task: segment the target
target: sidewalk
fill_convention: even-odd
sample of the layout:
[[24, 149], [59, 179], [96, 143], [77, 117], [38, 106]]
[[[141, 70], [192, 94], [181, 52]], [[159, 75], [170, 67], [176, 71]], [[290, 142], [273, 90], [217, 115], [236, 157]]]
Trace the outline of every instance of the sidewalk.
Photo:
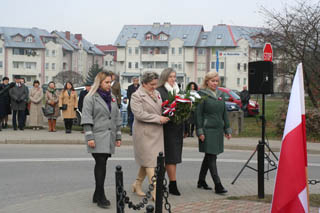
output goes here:
[[[14, 131], [11, 129], [5, 129], [0, 132], [0, 144], [84, 144], [84, 135], [79, 131], [73, 131], [72, 134], [65, 134], [64, 130], [59, 130], [56, 132], [49, 132], [45, 129], [36, 131], [30, 129], [26, 129], [23, 131], [18, 130]], [[254, 150], [260, 139], [261, 138], [233, 138], [230, 140], [225, 139], [225, 149], [246, 150]], [[307, 143], [307, 149], [309, 154], [320, 154], [320, 143]], [[184, 147], [198, 147], [198, 141], [196, 137], [191, 138], [189, 137], [184, 139]], [[270, 140], [269, 145], [272, 151], [278, 152], [280, 149], [281, 141], [274, 140]], [[122, 136], [122, 145], [132, 145], [132, 137], [125, 133]]]

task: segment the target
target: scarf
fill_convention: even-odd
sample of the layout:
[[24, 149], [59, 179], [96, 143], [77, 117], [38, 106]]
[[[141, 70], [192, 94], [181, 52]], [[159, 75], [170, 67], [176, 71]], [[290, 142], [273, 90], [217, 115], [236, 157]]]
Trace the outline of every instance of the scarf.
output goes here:
[[167, 90], [167, 91], [172, 93], [173, 94], [175, 90], [175, 94], [177, 94], [181, 91], [180, 90], [176, 82], [175, 83], [173, 87], [167, 82], [164, 84], [164, 86]]
[[49, 87], [47, 89], [50, 93], [55, 94], [56, 90], [57, 89], [53, 89]]
[[111, 91], [108, 91], [102, 90], [100, 87], [97, 91], [98, 93], [101, 97], [106, 103], [108, 107], [110, 112], [111, 112], [111, 102], [112, 100]]
[[157, 98], [155, 92], [156, 91], [153, 91], [151, 92], [146, 89], [142, 86], [142, 88], [145, 92], [146, 93], [150, 96], [155, 103], [156, 103], [158, 99]]

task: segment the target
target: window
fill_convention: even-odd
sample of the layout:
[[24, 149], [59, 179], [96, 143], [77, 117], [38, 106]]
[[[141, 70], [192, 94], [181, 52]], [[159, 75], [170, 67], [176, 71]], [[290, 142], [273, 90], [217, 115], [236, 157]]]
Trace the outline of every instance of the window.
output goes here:
[[0, 61], [0, 68], [3, 68], [3, 63], [4, 62]]
[[220, 62], [220, 69], [224, 69], [224, 62]]
[[13, 63], [13, 68], [18, 69], [23, 67], [24, 63], [23, 62], [19, 62], [15, 61]]
[[211, 69], [215, 69], [216, 65], [216, 63], [217, 62], [213, 61], [211, 63]]
[[240, 70], [241, 64], [239, 62], [237, 65], [237, 69]]
[[137, 38], [138, 33], [137, 35], [137, 33], [133, 33], [132, 38]]
[[198, 78], [198, 84], [201, 84], [202, 80], [202, 78]]
[[187, 39], [188, 35], [189, 34], [184, 34], [183, 37], [183, 39]]
[[237, 85], [240, 86], [240, 78], [237, 78]]
[[46, 50], [46, 56], [49, 57], [50, 55], [50, 51], [48, 50]]
[[110, 61], [109, 64], [111, 66], [113, 66], [113, 61]]
[[52, 63], [52, 70], [55, 70], [55, 63]]
[[132, 67], [132, 63], [130, 62], [128, 62], [128, 68], [131, 69]]
[[53, 51], [51, 52], [53, 57], [57, 56], [56, 55], [56, 51], [55, 50], [51, 50]]
[[203, 40], [207, 40], [208, 35], [204, 34], [205, 35], [202, 35], [201, 39]]
[[223, 35], [222, 37], [222, 34], [217, 34], [216, 40], [217, 39], [222, 39]]
[[49, 81], [49, 77], [47, 75], [45, 78], [46, 83], [50, 82]]
[[245, 77], [243, 80], [243, 85], [246, 85], [247, 83], [247, 79]]
[[153, 40], [153, 35], [150, 33], [146, 35], [146, 40]]
[[182, 70], [182, 64], [181, 61], [178, 65], [178, 70]]
[[165, 48], [161, 48], [160, 51], [161, 54], [167, 54], [167, 49]]
[[32, 78], [31, 80], [31, 76], [26, 76], [26, 80], [27, 82], [31, 82]]
[[36, 63], [34, 62], [25, 62], [25, 69], [36, 69]]
[[105, 66], [108, 66], [108, 61], [105, 61]]
[[138, 69], [139, 67], [139, 62], [136, 62], [135, 64], [135, 68]]
[[171, 50], [173, 56], [174, 54], [175, 56], [175, 48], [171, 48], [172, 52]]
[[198, 55], [204, 55], [205, 53], [205, 49], [203, 48], [199, 48], [198, 51]]
[[229, 99], [231, 96], [225, 92], [223, 92], [223, 96], [225, 100], [229, 100]]
[[167, 40], [168, 38], [169, 37], [165, 34], [161, 33], [159, 36], [159, 40]]
[[138, 55], [139, 53], [139, 47], [135, 47], [135, 54]]
[[67, 63], [64, 62], [63, 65], [63, 70], [66, 70], [67, 68]]
[[182, 55], [182, 48], [179, 48], [179, 55]]
[[247, 69], [247, 65], [248, 64], [244, 63], [244, 71], [248, 70]]
[[25, 40], [25, 42], [30, 43], [34, 42], [33, 41], [33, 37], [32, 36], [28, 36]]
[[18, 48], [13, 48], [13, 55], [25, 55], [25, 53], [24, 49]]
[[45, 65], [45, 69], [48, 70], [49, 70], [49, 63], [46, 63]]
[[0, 54], [4, 53], [3, 52], [3, 48], [1, 46], [0, 48]]
[[132, 55], [132, 48], [130, 46], [128, 49], [128, 54], [131, 55]]

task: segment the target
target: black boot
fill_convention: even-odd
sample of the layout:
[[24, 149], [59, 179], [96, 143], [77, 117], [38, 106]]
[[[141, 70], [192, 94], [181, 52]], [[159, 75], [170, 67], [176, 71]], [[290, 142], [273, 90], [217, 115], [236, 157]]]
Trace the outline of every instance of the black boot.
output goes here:
[[100, 190], [99, 190], [97, 198], [97, 205], [101, 208], [105, 208], [103, 209], [109, 208], [110, 204], [110, 203], [109, 199], [108, 201], [105, 195], [104, 189]]
[[207, 185], [206, 181], [202, 180], [199, 180], [197, 184], [198, 189], [199, 188], [202, 188], [206, 190], [212, 190], [212, 188]]
[[221, 183], [219, 183], [215, 185], [215, 193], [217, 194], [221, 194], [229, 192], [223, 187]]
[[169, 186], [169, 193], [173, 195], [180, 196], [181, 195], [177, 187], [176, 181], [170, 181]]
[[98, 198], [97, 193], [97, 192], [95, 189], [93, 196], [92, 202], [95, 203], [97, 203]]

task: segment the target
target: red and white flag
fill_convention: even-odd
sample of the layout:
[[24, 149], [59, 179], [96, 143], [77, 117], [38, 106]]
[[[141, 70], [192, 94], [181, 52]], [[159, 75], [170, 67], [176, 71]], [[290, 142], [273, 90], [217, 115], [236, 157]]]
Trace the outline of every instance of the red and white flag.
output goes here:
[[307, 167], [306, 135], [305, 120], [305, 108], [303, 76], [303, 70], [301, 62], [297, 68], [291, 92], [289, 105], [285, 125], [281, 148], [279, 161], [275, 183], [275, 185], [271, 210], [272, 213], [292, 213], [309, 212], [309, 197]]

